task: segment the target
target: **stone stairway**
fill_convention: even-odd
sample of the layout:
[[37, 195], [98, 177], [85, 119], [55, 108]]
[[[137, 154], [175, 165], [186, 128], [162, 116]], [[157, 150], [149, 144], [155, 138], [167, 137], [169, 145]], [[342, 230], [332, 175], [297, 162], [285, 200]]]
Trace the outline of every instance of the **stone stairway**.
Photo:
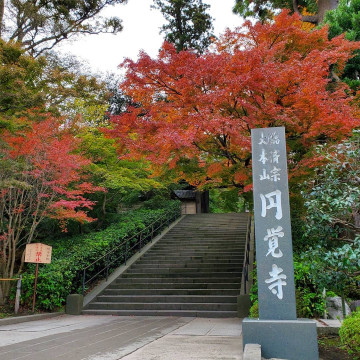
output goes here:
[[240, 289], [248, 214], [198, 214], [196, 215], [187, 215], [124, 273], [112, 283], [83, 310], [83, 314], [141, 315], [219, 317], [237, 317], [237, 297], [240, 293]]

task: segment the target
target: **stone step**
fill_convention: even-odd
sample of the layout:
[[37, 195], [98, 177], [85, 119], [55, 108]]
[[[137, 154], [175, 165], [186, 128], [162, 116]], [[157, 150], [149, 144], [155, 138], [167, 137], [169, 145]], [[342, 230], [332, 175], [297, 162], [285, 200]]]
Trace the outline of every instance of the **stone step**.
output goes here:
[[187, 248], [185, 245], [182, 249], [174, 249], [170, 247], [166, 249], [156, 249], [158, 248], [152, 249], [152, 248], [147, 252], [143, 255], [151, 256], [155, 256], [157, 255], [162, 256], [166, 255], [175, 256], [196, 256], [205, 255], [209, 257], [213, 257], [214, 256], [220, 259], [227, 256], [227, 255], [232, 256], [243, 256], [245, 248], [245, 246], [239, 249], [226, 248], [216, 249], [205, 249], [199, 250], [191, 248]]
[[210, 230], [208, 233], [203, 231], [198, 233], [193, 231], [186, 232], [184, 231], [178, 233], [173, 233], [167, 234], [166, 239], [167, 241], [172, 240], [185, 241], [190, 239], [194, 242], [205, 242], [207, 241], [212, 242], [217, 241], [232, 242], [234, 243], [238, 241], [243, 241], [247, 232], [243, 231], [238, 233], [223, 235], [225, 234], [216, 234]]
[[[115, 290], [132, 289], [140, 290], [145, 289], [155, 289], [159, 290], [166, 289], [175, 289], [190, 290], [188, 289], [201, 290], [232, 289], [236, 289], [240, 294], [240, 282], [228, 282], [223, 280], [218, 282], [168, 282], [162, 281], [153, 282], [149, 282], [147, 278], [147, 281], [141, 282], [139, 279], [136, 283], [132, 281], [128, 282], [117, 282], [110, 285], [107, 289]], [[131, 278], [126, 280], [132, 280]]]
[[204, 297], [203, 295], [168, 295], [164, 296], [158, 295], [142, 295], [133, 295], [129, 296], [123, 295], [101, 295], [96, 298], [96, 302], [103, 303], [103, 302], [118, 303], [233, 303], [231, 304], [237, 303], [237, 296], [221, 295], [217, 295], [208, 296]]
[[146, 303], [138, 302], [140, 303], [130, 302], [126, 303], [126, 302], [121, 303], [115, 302], [100, 302], [96, 301], [89, 304], [88, 309], [94, 309], [117, 310], [186, 310], [217, 311], [237, 311], [237, 304], [225, 303], [182, 303], [184, 302], [174, 303], [176, 302], [170, 303], [165, 302], [159, 303]]
[[190, 247], [194, 246], [199, 247], [205, 248], [211, 246], [209, 247], [214, 247], [218, 248], [223, 247], [240, 247], [245, 244], [245, 239], [239, 239], [236, 241], [214, 240], [213, 241], [205, 240], [184, 241], [180, 239], [170, 239], [170, 241], [162, 242], [161, 241], [156, 244], [155, 247], [160, 246], [172, 246], [173, 248], [177, 248], [185, 246]]
[[103, 314], [123, 316], [192, 316], [215, 317], [237, 317], [237, 298], [240, 293], [240, 288], [245, 246], [245, 240], [248, 222], [248, 214], [198, 214], [185, 217], [149, 250], [103, 291], [82, 313], [87, 314]]
[[203, 297], [208, 296], [222, 296], [220, 295], [229, 296], [235, 296], [239, 295], [239, 289], [177, 289], [172, 288], [166, 289], [116, 289], [108, 288], [104, 291], [103, 295], [133, 295], [131, 296], [139, 295], [143, 295], [147, 296], [154, 295], [176, 296], [183, 295], [195, 296], [198, 295]]
[[184, 250], [184, 246], [188, 250], [194, 251], [194, 250], [198, 251], [202, 251], [206, 252], [210, 251], [231, 252], [233, 251], [240, 252], [244, 251], [245, 244], [244, 246], [231, 246], [227, 245], [225, 246], [219, 245], [215, 246], [209, 245], [200, 245], [196, 244], [190, 245], [183, 245], [179, 244], [178, 246], [174, 246], [170, 244], [166, 245], [167, 244], [159, 244], [151, 248], [151, 254], [155, 251], [161, 250], [172, 251], [176, 251], [176, 252]]
[[158, 244], [154, 245], [154, 248], [162, 246], [163, 247], [181, 248], [186, 247], [195, 247], [206, 248], [210, 247], [217, 248], [224, 248], [228, 247], [233, 248], [241, 248], [243, 249], [245, 245], [245, 240], [241, 240], [233, 242], [221, 241], [205, 241], [197, 240], [193, 242], [182, 242], [182, 240], [177, 240], [175, 239], [168, 242], [159, 242]]
[[210, 261], [195, 260], [189, 261], [190, 260], [179, 261], [175, 261], [171, 262], [166, 260], [159, 260], [155, 261], [151, 260], [147, 260], [143, 259], [133, 266], [139, 266], [136, 264], [143, 265], [148, 265], [151, 267], [167, 267], [171, 266], [176, 267], [188, 267], [192, 265], [197, 266], [202, 266], [200, 265], [209, 266], [221, 266], [225, 265], [229, 266], [241, 266], [242, 268], [243, 262], [238, 260], [233, 261], [231, 260], [222, 262]]
[[186, 283], [190, 284], [213, 283], [233, 283], [238, 284], [242, 281], [240, 277], [200, 277], [196, 278], [192, 277], [177, 277], [161, 276], [157, 274], [158, 277], [136, 277], [134, 276], [122, 277], [115, 280], [114, 284], [129, 284], [164, 283], [181, 283], [186, 284]]
[[178, 255], [172, 254], [168, 255], [164, 254], [157, 254], [153, 256], [149, 254], [145, 254], [140, 258], [148, 261], [165, 261], [172, 262], [181, 261], [179, 262], [188, 261], [199, 261], [215, 263], [220, 261], [223, 262], [236, 262], [244, 260], [244, 255], [236, 254], [228, 255], [223, 257], [219, 255], [193, 254], [192, 255], [186, 254]]
[[176, 263], [172, 264], [168, 262], [169, 263], [148, 263], [140, 262], [130, 268], [128, 271], [136, 269], [145, 269], [148, 271], [159, 269], [187, 269], [193, 269], [196, 271], [205, 269], [219, 271], [217, 270], [228, 271], [242, 271], [243, 264], [239, 262], [234, 264], [228, 263], [223, 263], [219, 264], [214, 262], [215, 263]]
[[172, 255], [176, 254], [176, 256], [201, 256], [206, 257], [213, 256], [222, 257], [233, 256], [238, 255], [236, 256], [241, 256], [241, 252], [237, 252], [235, 251], [233, 252], [229, 251], [225, 252], [208, 250], [208, 251], [185, 250], [180, 251], [158, 250], [154, 250], [149, 253], [148, 256], [157, 256], [155, 255], [161, 256]]
[[106, 310], [102, 309], [96, 310], [83, 310], [81, 314], [88, 315], [103, 315], [126, 316], [163, 316], [186, 317], [192, 317], [215, 318], [230, 318], [237, 317], [237, 311], [218, 311], [186, 310], [130, 310]]
[[133, 266], [125, 272], [128, 274], [132, 274], [145, 273], [147, 274], [151, 272], [153, 274], [176, 274], [199, 273], [206, 272], [207, 274], [213, 271], [216, 275], [216, 271], [223, 272], [229, 272], [231, 273], [236, 272], [241, 273], [241, 266], [235, 267], [225, 266], [221, 267], [214, 265], [215, 266], [191, 267], [154, 267], [144, 266], [140, 264], [139, 265]]
[[159, 273], [154, 273], [150, 274], [138, 272], [131, 273], [127, 272], [122, 275], [121, 278], [159, 278], [157, 277], [164, 278], [170, 278], [174, 279], [179, 278], [189, 278], [202, 280], [205, 279], [234, 279], [241, 277], [241, 272], [182, 272], [180, 268], [180, 272], [165, 273], [167, 272]]

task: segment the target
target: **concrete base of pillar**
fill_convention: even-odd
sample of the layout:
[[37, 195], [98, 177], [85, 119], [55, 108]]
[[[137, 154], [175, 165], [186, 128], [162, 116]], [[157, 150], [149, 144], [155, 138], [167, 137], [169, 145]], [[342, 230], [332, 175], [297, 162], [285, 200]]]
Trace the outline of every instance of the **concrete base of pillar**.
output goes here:
[[72, 295], [68, 295], [66, 301], [66, 314], [75, 315], [80, 315], [82, 311], [83, 307], [83, 296], [79, 294], [70, 294]]
[[250, 295], [240, 295], [237, 297], [237, 301], [238, 317], [240, 318], [244, 318], [248, 316], [249, 316], [250, 306], [251, 308], [251, 302]]
[[261, 344], [261, 357], [268, 358], [276, 358], [292, 360], [319, 360], [317, 339], [316, 322], [314, 321], [305, 319], [293, 320], [264, 320], [245, 318], [242, 323], [243, 347], [247, 344]]

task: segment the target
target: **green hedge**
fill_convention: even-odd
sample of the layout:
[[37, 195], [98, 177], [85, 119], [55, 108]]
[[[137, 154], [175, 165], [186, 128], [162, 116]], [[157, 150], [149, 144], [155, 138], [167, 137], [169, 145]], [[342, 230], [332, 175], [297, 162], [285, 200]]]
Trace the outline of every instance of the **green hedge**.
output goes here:
[[352, 354], [354, 359], [360, 359], [360, 311], [356, 311], [349, 316], [345, 318], [340, 328], [339, 333], [342, 343], [350, 354]]
[[[296, 297], [296, 303], [297, 317], [302, 318], [313, 318], [322, 316], [326, 307], [325, 301], [322, 295], [322, 291], [316, 287], [309, 275], [311, 273], [308, 265], [299, 261], [295, 255], [294, 262], [294, 274]], [[250, 294], [252, 305], [250, 312], [250, 317], [258, 317], [258, 291], [257, 282], [256, 263], [254, 264], [253, 279], [254, 283], [250, 290]]]
[[[119, 222], [110, 226], [105, 230], [84, 235], [80, 235], [65, 239], [60, 239], [47, 244], [53, 246], [52, 259], [52, 264], [47, 264], [39, 265], [36, 308], [48, 310], [54, 310], [64, 305], [66, 298], [68, 294], [81, 291], [82, 277], [82, 272], [83, 268], [123, 242], [126, 239], [136, 234], [141, 230], [145, 228], [157, 219], [168, 212], [179, 213], [179, 202], [175, 201], [168, 201], [166, 208], [160, 210], [142, 209], [130, 211], [120, 217]], [[27, 271], [23, 274], [22, 289], [22, 304], [29, 305], [32, 299], [35, 268], [35, 264], [28, 264]], [[89, 278], [103, 267], [105, 263], [101, 263], [92, 267], [86, 272]], [[119, 259], [121, 262], [124, 258], [125, 246], [119, 248], [117, 252], [113, 254], [112, 259]], [[138, 239], [128, 240], [128, 247], [137, 242]], [[152, 231], [150, 230], [143, 234], [143, 239]], [[121, 264], [118, 263], [113, 266], [115, 268]], [[138, 251], [135, 248], [133, 252]]]

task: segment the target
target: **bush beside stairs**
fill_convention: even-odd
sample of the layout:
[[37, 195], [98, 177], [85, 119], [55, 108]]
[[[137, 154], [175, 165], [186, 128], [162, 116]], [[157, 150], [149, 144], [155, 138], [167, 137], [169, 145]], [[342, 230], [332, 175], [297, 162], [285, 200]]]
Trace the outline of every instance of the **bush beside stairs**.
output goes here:
[[240, 293], [242, 271], [248, 214], [235, 214], [205, 214], [187, 215], [139, 259], [114, 281], [98, 296], [84, 308], [83, 314], [115, 315], [168, 316], [217, 317], [237, 317], [237, 297]]

